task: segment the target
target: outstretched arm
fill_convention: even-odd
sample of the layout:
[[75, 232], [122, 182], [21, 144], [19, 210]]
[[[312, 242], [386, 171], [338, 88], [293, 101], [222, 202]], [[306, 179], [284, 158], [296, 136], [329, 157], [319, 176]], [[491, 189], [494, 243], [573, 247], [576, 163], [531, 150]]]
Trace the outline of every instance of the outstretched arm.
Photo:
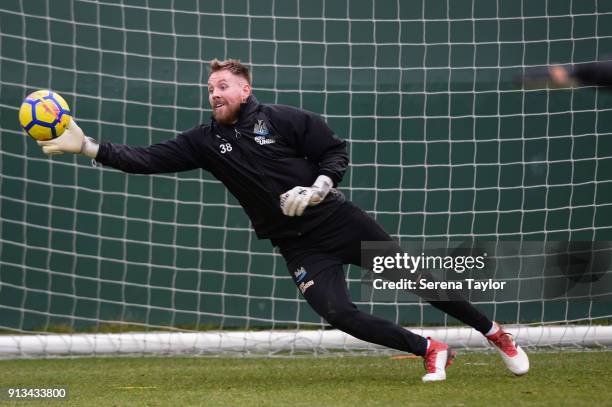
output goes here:
[[190, 145], [187, 137], [181, 134], [176, 139], [172, 139], [146, 147], [137, 147], [120, 144], [107, 143], [97, 144], [93, 139], [86, 137], [80, 127], [71, 119], [68, 128], [60, 137], [47, 141], [39, 141], [38, 143], [42, 148], [44, 153], [51, 155], [66, 153], [82, 154], [87, 157], [94, 159], [100, 163], [130, 173], [144, 174], [176, 172], [200, 168], [193, 158], [193, 149]]

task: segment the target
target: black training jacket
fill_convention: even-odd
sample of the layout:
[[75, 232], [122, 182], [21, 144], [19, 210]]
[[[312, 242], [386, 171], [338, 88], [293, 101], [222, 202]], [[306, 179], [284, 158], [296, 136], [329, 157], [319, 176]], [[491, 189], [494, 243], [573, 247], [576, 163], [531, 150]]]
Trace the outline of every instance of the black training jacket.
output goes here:
[[233, 126], [222, 125], [214, 120], [179, 134], [176, 138], [146, 147], [139, 147], [102, 142], [95, 161], [129, 173], [144, 174], [176, 172], [201, 168], [208, 171], [221, 181], [238, 200], [249, 217], [258, 237], [275, 239], [302, 235], [318, 225], [343, 204], [344, 196], [334, 188], [320, 205], [306, 208], [302, 216], [288, 217], [281, 212], [279, 195], [296, 186], [310, 186], [319, 175], [327, 175], [333, 180], [334, 186], [341, 181], [349, 161], [345, 142], [339, 139], [318, 115], [289, 106], [260, 104], [253, 95], [241, 106], [238, 122]]

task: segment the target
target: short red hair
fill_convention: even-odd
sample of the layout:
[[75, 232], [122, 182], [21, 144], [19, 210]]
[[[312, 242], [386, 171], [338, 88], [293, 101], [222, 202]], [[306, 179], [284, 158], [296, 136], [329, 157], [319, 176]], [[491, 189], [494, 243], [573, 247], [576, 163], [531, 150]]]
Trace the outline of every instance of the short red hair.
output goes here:
[[235, 75], [243, 77], [250, 86], [251, 83], [251, 77], [249, 69], [246, 65], [242, 64], [239, 60], [231, 59], [221, 61], [215, 58], [210, 63], [210, 73], [221, 71], [228, 71]]

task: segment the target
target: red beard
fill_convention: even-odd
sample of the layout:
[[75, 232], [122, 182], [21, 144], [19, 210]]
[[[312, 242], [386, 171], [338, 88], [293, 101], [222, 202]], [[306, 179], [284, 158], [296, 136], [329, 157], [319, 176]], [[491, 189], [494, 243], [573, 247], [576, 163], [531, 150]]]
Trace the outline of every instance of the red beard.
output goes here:
[[229, 104], [225, 104], [221, 107], [221, 111], [216, 110], [218, 109], [213, 109], [213, 116], [218, 123], [225, 124], [232, 124], [236, 121], [238, 117], [238, 113], [240, 109], [240, 104], [233, 106], [227, 105]]

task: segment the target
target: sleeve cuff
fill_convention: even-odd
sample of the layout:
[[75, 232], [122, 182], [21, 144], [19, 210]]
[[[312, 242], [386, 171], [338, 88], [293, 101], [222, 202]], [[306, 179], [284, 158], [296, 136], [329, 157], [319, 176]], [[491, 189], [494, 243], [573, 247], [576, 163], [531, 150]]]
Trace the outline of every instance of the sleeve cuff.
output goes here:
[[319, 172], [319, 176], [325, 176], [329, 178], [332, 182], [332, 187], [336, 187], [337, 185], [340, 181], [341, 180], [337, 175], [330, 171], [322, 170]]

